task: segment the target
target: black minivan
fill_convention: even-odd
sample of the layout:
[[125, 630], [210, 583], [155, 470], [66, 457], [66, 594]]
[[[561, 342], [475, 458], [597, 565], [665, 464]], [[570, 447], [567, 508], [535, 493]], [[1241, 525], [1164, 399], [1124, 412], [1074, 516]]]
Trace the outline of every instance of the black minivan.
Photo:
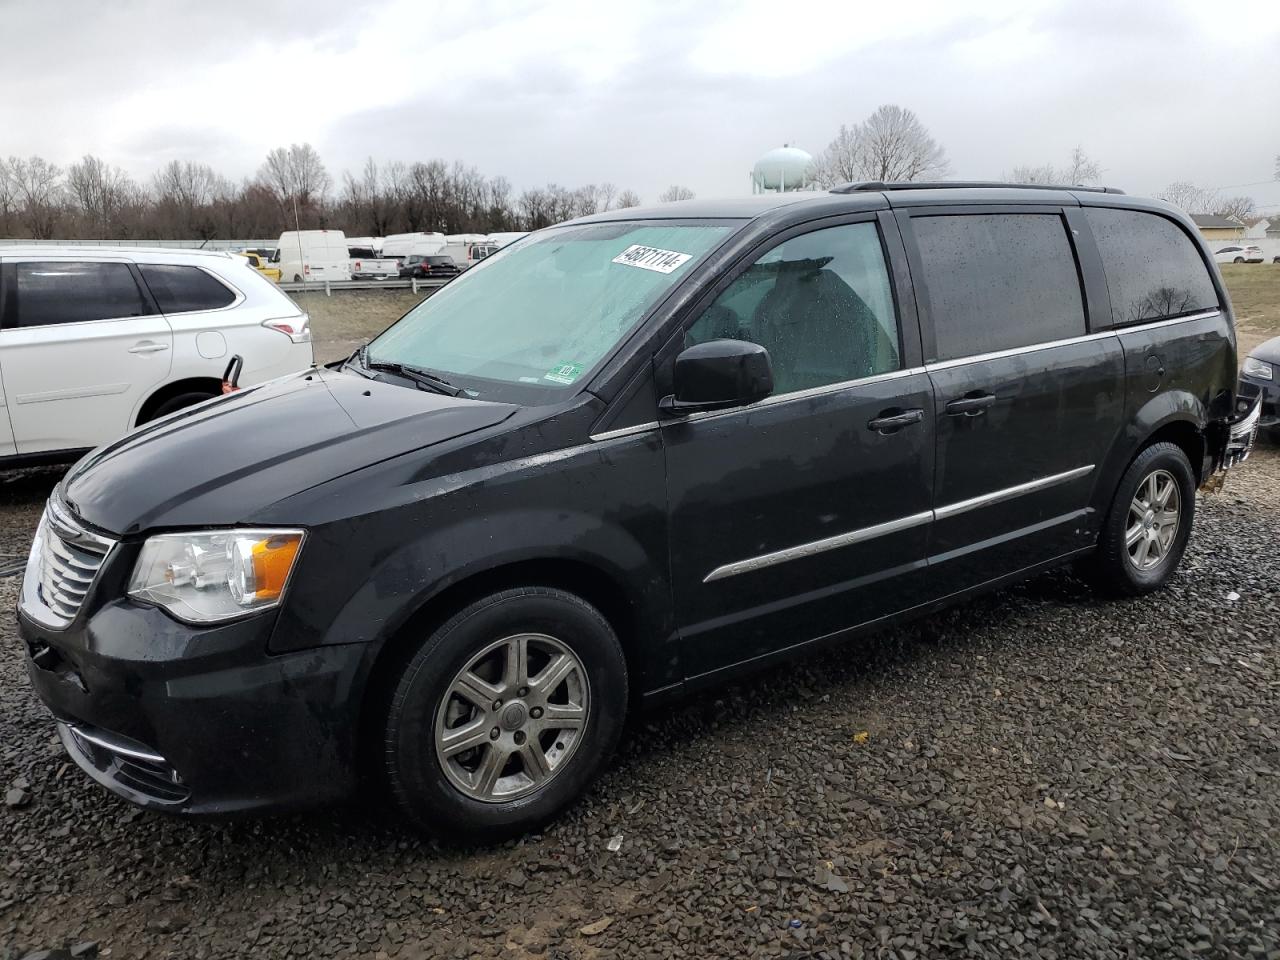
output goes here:
[[1133, 595], [1159, 588], [1175, 573], [1191, 530], [1197, 488], [1249, 453], [1260, 407], [1239, 394], [1232, 312], [1214, 264], [1188, 218], [1167, 205], [1103, 190], [996, 185], [860, 183], [837, 189], [606, 212], [535, 233], [497, 253], [421, 304], [346, 361], [234, 393], [145, 426], [82, 459], [52, 494], [33, 545], [18, 610], [31, 678], [73, 759], [96, 781], [141, 806], [188, 815], [258, 811], [344, 797], [371, 771], [414, 823], [440, 834], [490, 838], [535, 827], [582, 792], [615, 747], [629, 710], [921, 613], [1069, 561], [1104, 590]]

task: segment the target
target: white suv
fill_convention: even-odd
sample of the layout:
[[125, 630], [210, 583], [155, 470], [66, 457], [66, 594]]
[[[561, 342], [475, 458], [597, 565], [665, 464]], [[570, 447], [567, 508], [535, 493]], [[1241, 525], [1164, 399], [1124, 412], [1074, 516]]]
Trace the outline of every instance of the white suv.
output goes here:
[[240, 384], [247, 385], [311, 367], [313, 354], [308, 318], [288, 297], [242, 258], [218, 252], [51, 246], [0, 248], [0, 402], [8, 416], [0, 416], [0, 465], [66, 458], [115, 438], [138, 425], [220, 394], [223, 373], [234, 354], [244, 358]]
[[1260, 263], [1264, 262], [1263, 252], [1258, 245], [1230, 245], [1216, 250], [1214, 255], [1216, 263]]

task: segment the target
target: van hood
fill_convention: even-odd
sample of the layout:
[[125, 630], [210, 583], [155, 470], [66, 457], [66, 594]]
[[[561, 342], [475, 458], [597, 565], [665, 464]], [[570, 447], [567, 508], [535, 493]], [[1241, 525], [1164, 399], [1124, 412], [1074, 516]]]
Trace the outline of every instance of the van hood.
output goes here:
[[336, 370], [314, 369], [216, 399], [140, 428], [84, 457], [63, 481], [62, 496], [80, 518], [102, 530], [122, 537], [162, 527], [222, 526], [246, 522], [275, 502], [369, 465], [499, 424], [515, 413], [515, 406], [445, 396]]

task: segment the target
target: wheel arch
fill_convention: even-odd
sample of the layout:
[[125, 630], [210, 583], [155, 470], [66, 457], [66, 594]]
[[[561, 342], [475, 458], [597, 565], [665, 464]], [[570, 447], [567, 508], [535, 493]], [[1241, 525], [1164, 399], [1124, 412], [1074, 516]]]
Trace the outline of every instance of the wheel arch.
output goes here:
[[523, 586], [549, 587], [572, 593], [594, 606], [607, 620], [617, 636], [626, 660], [630, 689], [629, 703], [637, 705], [645, 686], [645, 658], [642, 643], [646, 630], [637, 600], [631, 596], [623, 583], [602, 565], [577, 557], [545, 557], [513, 560], [467, 573], [426, 598], [400, 623], [388, 631], [383, 638], [370, 644], [359, 695], [357, 748], [362, 771], [366, 777], [379, 775], [376, 765], [381, 755], [382, 726], [396, 679], [417, 648], [417, 643], [471, 603], [507, 589]]
[[1099, 473], [1093, 501], [1098, 529], [1107, 515], [1117, 487], [1126, 470], [1143, 450], [1155, 443], [1172, 442], [1188, 456], [1197, 487], [1207, 475], [1206, 457], [1210, 448], [1205, 434], [1210, 424], [1208, 411], [1195, 395], [1181, 391], [1169, 391], [1150, 398], [1130, 419], [1126, 428], [1119, 434]]
[[189, 377], [164, 384], [152, 393], [142, 404], [135, 419], [135, 427], [147, 422], [154, 416], [154, 412], [164, 403], [173, 398], [187, 392], [205, 392], [215, 396], [221, 393], [222, 382], [218, 377]]

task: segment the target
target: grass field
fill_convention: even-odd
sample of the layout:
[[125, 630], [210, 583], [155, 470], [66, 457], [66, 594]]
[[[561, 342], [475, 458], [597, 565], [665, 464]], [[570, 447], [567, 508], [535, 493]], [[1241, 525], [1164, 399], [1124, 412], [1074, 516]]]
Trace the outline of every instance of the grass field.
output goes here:
[[[311, 315], [317, 362], [328, 362], [348, 355], [359, 345], [381, 331], [427, 295], [427, 290], [415, 295], [407, 290], [335, 292], [331, 297], [318, 293], [296, 294], [293, 298]], [[1256, 344], [1280, 334], [1280, 265], [1267, 263], [1259, 265], [1224, 265], [1221, 269], [1236, 313], [1242, 358]]]
[[1242, 357], [1255, 345], [1280, 334], [1280, 265], [1265, 263], [1261, 264], [1222, 265], [1221, 270], [1231, 298], [1236, 317]]

